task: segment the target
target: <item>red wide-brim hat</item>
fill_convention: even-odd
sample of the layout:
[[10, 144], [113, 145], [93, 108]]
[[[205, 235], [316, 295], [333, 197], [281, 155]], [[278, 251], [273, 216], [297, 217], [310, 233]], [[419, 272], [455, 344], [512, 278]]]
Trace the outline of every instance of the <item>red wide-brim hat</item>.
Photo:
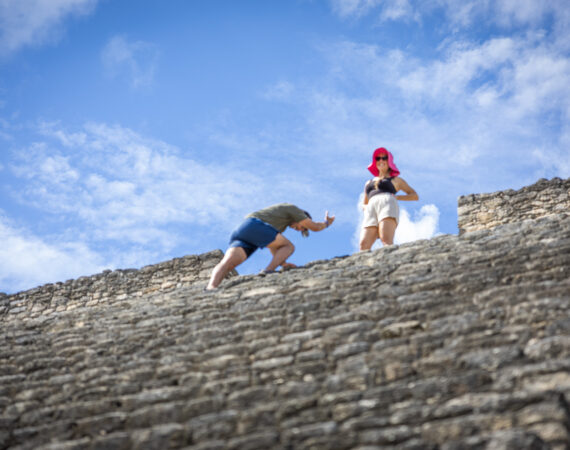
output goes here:
[[379, 176], [379, 172], [376, 165], [376, 157], [382, 154], [387, 154], [388, 158], [388, 163], [390, 176], [393, 177], [399, 176], [400, 172], [396, 166], [393, 160], [393, 156], [386, 148], [380, 147], [382, 148], [377, 148], [374, 152], [372, 156], [372, 163], [368, 166], [368, 170], [375, 176]]

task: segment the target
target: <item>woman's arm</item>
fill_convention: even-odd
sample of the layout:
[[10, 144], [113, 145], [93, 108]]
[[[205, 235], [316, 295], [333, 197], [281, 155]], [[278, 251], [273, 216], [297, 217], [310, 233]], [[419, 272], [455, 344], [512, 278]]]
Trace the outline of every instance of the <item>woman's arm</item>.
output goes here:
[[363, 195], [363, 204], [362, 208], [365, 209], [365, 206], [368, 204], [369, 200], [368, 196], [366, 192], [366, 188], [369, 182], [368, 182], [366, 183], [365, 183]]
[[397, 191], [404, 191], [407, 195], [396, 195], [396, 199], [398, 200], [411, 201], [415, 201], [419, 200], [419, 197], [415, 190], [409, 186], [407, 182], [401, 178], [397, 177], [392, 180], [393, 184]]

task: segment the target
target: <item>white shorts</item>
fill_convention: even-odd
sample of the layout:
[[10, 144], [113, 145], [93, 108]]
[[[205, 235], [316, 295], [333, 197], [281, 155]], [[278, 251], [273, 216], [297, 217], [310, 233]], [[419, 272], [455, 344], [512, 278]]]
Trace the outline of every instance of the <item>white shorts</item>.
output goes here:
[[399, 220], [399, 207], [398, 202], [393, 194], [387, 193], [381, 193], [373, 196], [365, 207], [364, 212], [364, 216], [363, 227], [367, 227], [378, 226], [383, 219], [390, 217], [395, 219], [397, 224]]

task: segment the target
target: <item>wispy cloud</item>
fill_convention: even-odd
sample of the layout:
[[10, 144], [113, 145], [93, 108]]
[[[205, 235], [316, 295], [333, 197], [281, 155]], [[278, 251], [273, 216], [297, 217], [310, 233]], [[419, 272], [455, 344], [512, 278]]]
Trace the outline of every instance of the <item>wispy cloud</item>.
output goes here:
[[[41, 128], [43, 135], [56, 140], [30, 146], [22, 157], [22, 169], [15, 172], [27, 178], [26, 201], [56, 213], [75, 214], [102, 239], [118, 239], [146, 243], [160, 239], [165, 246], [173, 245], [171, 236], [160, 227], [171, 223], [204, 224], [231, 220], [239, 206], [262, 189], [261, 183], [249, 174], [226, 170], [218, 165], [203, 163], [181, 156], [177, 149], [163, 142], [146, 138], [126, 128], [90, 122], [81, 132], [67, 133], [55, 124], [43, 124]], [[247, 186], [239, 180], [246, 177], [253, 182]], [[223, 184], [219, 179], [223, 173]]]
[[124, 36], [115, 36], [108, 41], [103, 50], [101, 56], [105, 69], [109, 76], [125, 79], [132, 88], [142, 88], [152, 85], [157, 66], [159, 53], [157, 47], [153, 44], [142, 41], [130, 41]]
[[382, 0], [331, 0], [333, 11], [341, 17], [359, 17], [364, 15], [370, 12], [374, 8], [378, 5], [381, 4]]
[[546, 18], [550, 16], [555, 22], [568, 24], [569, 8], [567, 2], [556, 0], [537, 1], [533, 0], [497, 0], [493, 1], [471, 0], [330, 0], [333, 12], [342, 18], [357, 19], [372, 13], [384, 21], [407, 21], [412, 20], [419, 21], [438, 11], [443, 13], [447, 19], [446, 23], [452, 29], [464, 29], [472, 26], [482, 20], [489, 20], [502, 27], [509, 28], [522, 25], [538, 26]]
[[549, 178], [554, 174], [558, 176], [567, 177], [570, 173], [570, 157], [569, 153], [570, 143], [570, 136], [564, 135], [561, 139], [561, 144], [559, 148], [534, 148], [531, 153], [533, 160], [537, 161], [537, 177]]
[[[463, 27], [467, 27], [472, 25], [483, 18], [494, 21], [497, 24], [504, 27], [511, 27], [519, 25], [538, 25], [547, 15], [560, 12], [566, 8], [563, 2], [556, 0], [547, 0], [538, 2], [534, 0], [499, 0], [493, 1], [467, 0], [438, 0], [435, 4], [444, 10], [452, 25], [459, 25]], [[425, 12], [429, 8], [433, 6], [428, 3], [419, 1], [418, 4], [418, 9]]]
[[38, 46], [59, 40], [65, 29], [64, 22], [68, 17], [87, 15], [94, 10], [98, 0], [0, 0], [0, 55], [5, 55], [13, 53], [27, 46]]
[[59, 281], [84, 275], [95, 273], [107, 268], [99, 255], [89, 249], [84, 242], [62, 241], [57, 241], [50, 243], [11, 222], [0, 213], [0, 240], [2, 244], [0, 248], [0, 288], [4, 289], [8, 287], [11, 292], [30, 288], [44, 283]]
[[387, 21], [389, 20], [394, 21], [402, 19], [410, 19], [414, 17], [414, 11], [412, 6], [409, 0], [388, 0], [384, 2], [384, 7], [380, 16], [382, 20]]
[[542, 33], [548, 28], [551, 40], [566, 51], [570, 50], [570, 5], [567, 1], [553, 0], [538, 1], [534, 0], [359, 0], [330, 0], [332, 12], [344, 20], [358, 21], [365, 17], [372, 16], [380, 24], [391, 21], [407, 23], [414, 22], [430, 27], [429, 21], [437, 17], [437, 31], [443, 36], [453, 39], [453, 35], [467, 35], [471, 33], [477, 34], [481, 29], [481, 24], [492, 24], [500, 32], [513, 31], [523, 33], [535, 32]]

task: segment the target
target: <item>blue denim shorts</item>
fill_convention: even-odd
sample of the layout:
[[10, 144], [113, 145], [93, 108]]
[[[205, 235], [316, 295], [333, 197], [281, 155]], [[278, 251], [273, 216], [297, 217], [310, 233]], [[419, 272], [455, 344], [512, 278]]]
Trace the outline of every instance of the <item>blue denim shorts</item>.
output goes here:
[[244, 220], [231, 234], [229, 247], [240, 247], [244, 249], [248, 257], [259, 248], [263, 248], [275, 240], [276, 237], [279, 232], [272, 226], [256, 218], [251, 217]]

